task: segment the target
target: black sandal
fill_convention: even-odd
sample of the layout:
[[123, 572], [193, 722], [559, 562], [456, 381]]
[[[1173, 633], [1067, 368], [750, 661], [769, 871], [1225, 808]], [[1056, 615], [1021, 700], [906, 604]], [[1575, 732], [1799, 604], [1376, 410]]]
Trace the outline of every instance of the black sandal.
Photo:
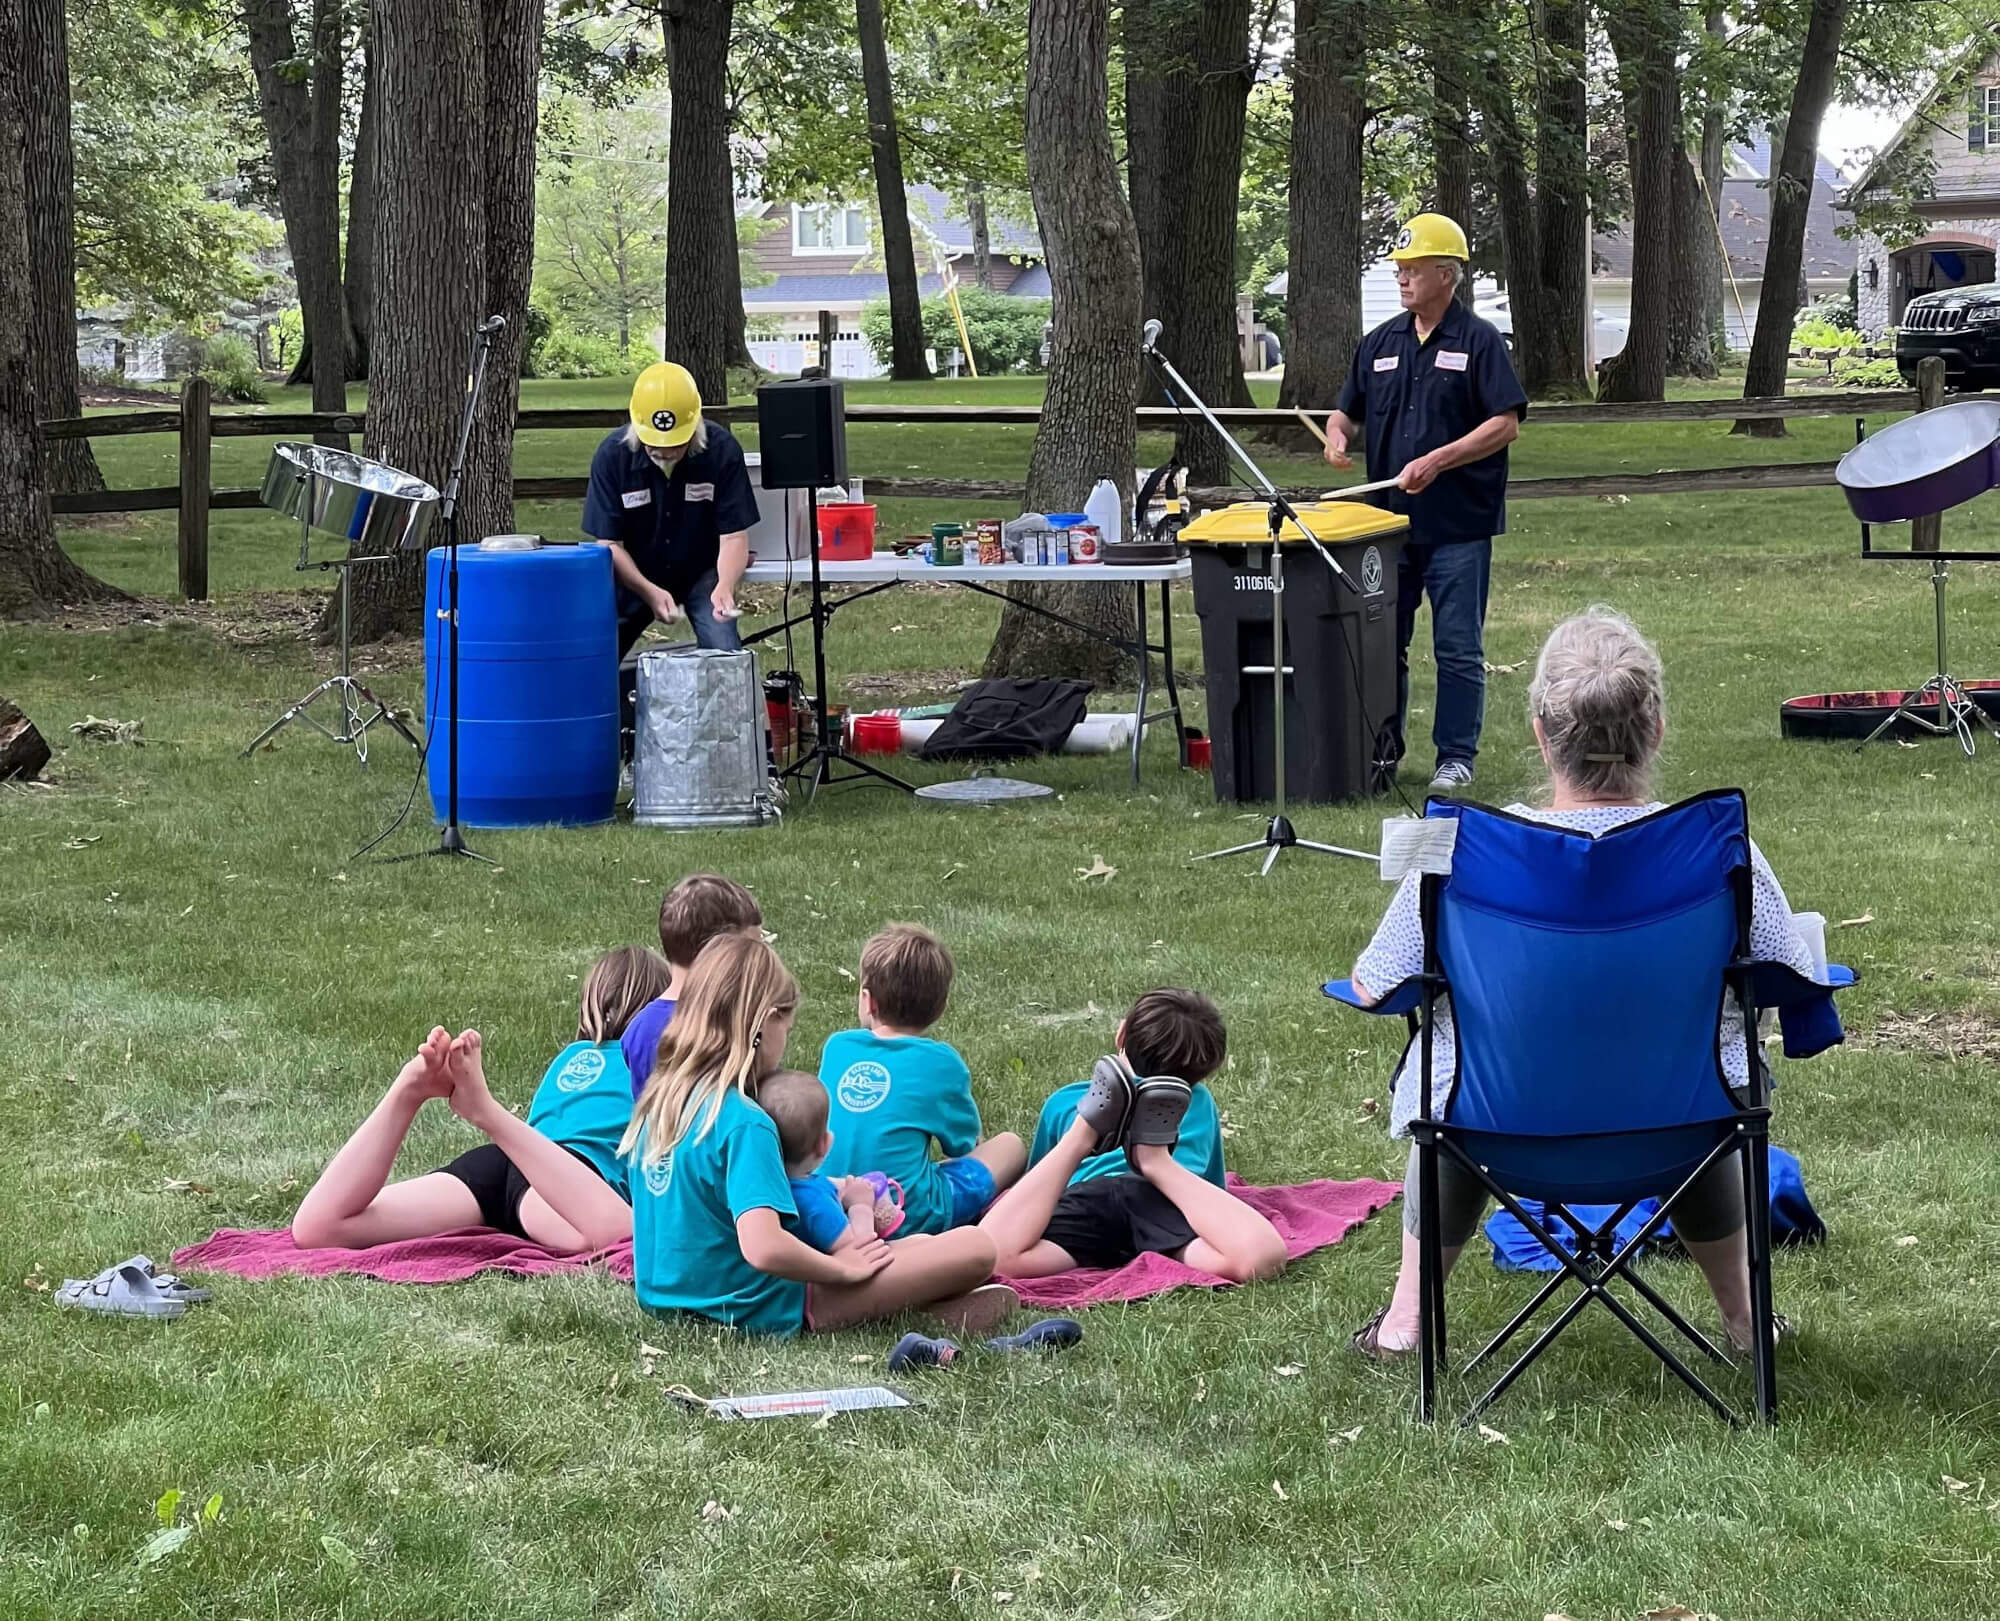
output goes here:
[[1379, 1363], [1390, 1363], [1412, 1354], [1414, 1348], [1391, 1349], [1380, 1345], [1380, 1331], [1390, 1308], [1384, 1305], [1365, 1324], [1350, 1336], [1350, 1345], [1355, 1351], [1372, 1361]]
[[1113, 1056], [1099, 1058], [1094, 1067], [1088, 1091], [1078, 1104], [1077, 1116], [1097, 1132], [1097, 1152], [1104, 1152], [1121, 1144], [1133, 1111], [1136, 1095], [1132, 1079], [1124, 1064]]
[[1157, 1145], [1171, 1151], [1179, 1142], [1179, 1128], [1192, 1101], [1192, 1086], [1177, 1077], [1163, 1076], [1144, 1079], [1137, 1083], [1134, 1103], [1126, 1122], [1121, 1145], [1129, 1155], [1134, 1146]]

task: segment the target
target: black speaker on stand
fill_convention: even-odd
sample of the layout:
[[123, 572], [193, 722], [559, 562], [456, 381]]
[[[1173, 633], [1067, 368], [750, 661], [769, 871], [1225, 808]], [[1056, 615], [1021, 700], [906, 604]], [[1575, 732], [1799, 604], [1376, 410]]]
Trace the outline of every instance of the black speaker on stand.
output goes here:
[[[826, 629], [833, 610], [824, 593], [817, 519], [817, 489], [822, 485], [844, 485], [847, 477], [843, 383], [836, 379], [808, 374], [797, 380], [767, 384], [756, 390], [762, 486], [767, 489], [806, 489], [808, 496], [808, 536], [810, 551], [810, 610], [814, 647], [815, 739], [812, 748], [782, 774], [805, 781], [809, 795], [838, 782], [874, 780], [914, 793], [912, 785], [848, 751], [831, 716], [825, 651]], [[836, 775], [836, 766], [846, 765], [849, 775]]]

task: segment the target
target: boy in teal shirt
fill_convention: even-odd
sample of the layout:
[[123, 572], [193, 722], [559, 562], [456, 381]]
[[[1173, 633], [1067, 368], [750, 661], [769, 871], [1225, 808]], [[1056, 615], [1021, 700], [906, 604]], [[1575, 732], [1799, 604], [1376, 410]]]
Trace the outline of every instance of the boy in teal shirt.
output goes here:
[[1192, 990], [1160, 989], [1141, 995], [1117, 1028], [1117, 1056], [1100, 1059], [1091, 1081], [1064, 1088], [1045, 1105], [1036, 1138], [1034, 1162], [1015, 1187], [999, 1197], [979, 1225], [996, 1242], [998, 1274], [1019, 1279], [1049, 1276], [1081, 1268], [1118, 1269], [1142, 1254], [1158, 1253], [1233, 1283], [1275, 1277], [1287, 1263], [1285, 1243], [1268, 1220], [1225, 1188], [1218, 1115], [1204, 1080], [1220, 1068], [1226, 1053], [1226, 1028], [1212, 1000]]
[[[905, 1234], [938, 1233], [977, 1221], [997, 1195], [1018, 1180], [1028, 1160], [1018, 1135], [1005, 1132], [981, 1141], [981, 1119], [972, 1096], [970, 1070], [955, 1049], [924, 1034], [945, 1011], [955, 967], [950, 952], [933, 934], [914, 924], [891, 924], [867, 942], [860, 960], [859, 1014], [865, 1028], [834, 1035], [823, 1049], [819, 1076], [829, 1096], [833, 1147], [822, 1169], [836, 1178], [879, 1171], [902, 1187]], [[933, 1144], [945, 1157], [933, 1159]]]

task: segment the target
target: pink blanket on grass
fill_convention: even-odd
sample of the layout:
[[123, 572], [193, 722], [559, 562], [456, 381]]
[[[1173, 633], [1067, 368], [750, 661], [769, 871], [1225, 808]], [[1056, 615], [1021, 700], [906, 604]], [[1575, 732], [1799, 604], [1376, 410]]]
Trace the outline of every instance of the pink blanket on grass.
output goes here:
[[[632, 1253], [629, 1241], [590, 1256], [561, 1255], [490, 1229], [477, 1228], [358, 1250], [298, 1248], [287, 1230], [220, 1230], [204, 1242], [174, 1252], [176, 1270], [224, 1273], [254, 1280], [290, 1272], [314, 1277], [348, 1273], [391, 1282], [430, 1284], [460, 1282], [487, 1271], [534, 1275], [600, 1265], [622, 1280], [632, 1279]], [[1256, 1187], [1230, 1175], [1229, 1189], [1273, 1222], [1293, 1260], [1333, 1244], [1400, 1194], [1399, 1184], [1367, 1180]], [[1180, 1287], [1220, 1288], [1227, 1281], [1156, 1254], [1147, 1254], [1116, 1270], [1083, 1269], [1055, 1277], [1014, 1282], [1026, 1306], [1067, 1308], [1142, 1299]]]

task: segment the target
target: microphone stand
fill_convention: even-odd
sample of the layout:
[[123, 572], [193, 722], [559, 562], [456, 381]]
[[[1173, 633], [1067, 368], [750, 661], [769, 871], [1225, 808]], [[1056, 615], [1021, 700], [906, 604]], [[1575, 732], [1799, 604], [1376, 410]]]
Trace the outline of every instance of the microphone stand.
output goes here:
[[1286, 708], [1284, 679], [1291, 671], [1284, 658], [1284, 572], [1281, 533], [1287, 520], [1305, 537], [1329, 568], [1353, 592], [1360, 589], [1263, 471], [1155, 345], [1157, 325], [1149, 322], [1143, 352], [1170, 385], [1169, 398], [1177, 388], [1221, 439], [1264, 494], [1268, 513], [1272, 615], [1272, 664], [1242, 666], [1241, 675], [1271, 675], [1273, 686], [1273, 755], [1275, 808], [1260, 839], [1194, 857], [1201, 861], [1265, 851], [1259, 876], [1268, 876], [1282, 851], [1293, 848], [1376, 863], [1375, 854], [1300, 838], [1286, 814]]
[[458, 823], [459, 771], [459, 609], [460, 604], [458, 503], [469, 441], [482, 393], [494, 337], [505, 324], [503, 317], [490, 317], [475, 328], [468, 357], [468, 387], [461, 416], [454, 458], [441, 498], [441, 514], [445, 528], [446, 551], [447, 605], [441, 616], [447, 623], [448, 702], [446, 819], [437, 847], [396, 857], [392, 863], [435, 856], [462, 857], [492, 864], [494, 860], [468, 847]]

